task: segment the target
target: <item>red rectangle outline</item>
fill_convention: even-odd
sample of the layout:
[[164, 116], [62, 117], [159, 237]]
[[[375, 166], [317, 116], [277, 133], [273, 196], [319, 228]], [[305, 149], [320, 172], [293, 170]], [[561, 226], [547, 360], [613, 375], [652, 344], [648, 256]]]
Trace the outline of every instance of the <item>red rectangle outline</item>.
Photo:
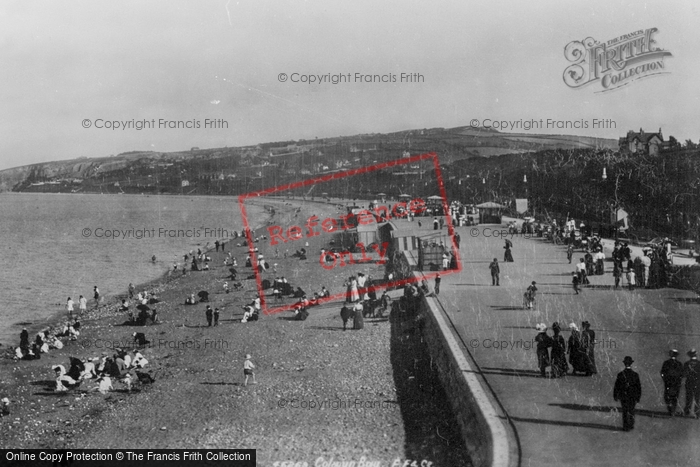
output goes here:
[[[329, 181], [341, 179], [346, 177], [425, 160], [432, 160], [445, 215], [447, 219], [448, 234], [452, 243], [452, 250], [456, 255], [457, 269], [453, 270], [443, 271], [443, 276], [461, 272], [462, 268], [461, 257], [454, 238], [455, 231], [449, 212], [449, 208], [442, 174], [439, 164], [437, 153], [433, 152], [394, 160], [373, 165], [331, 174], [320, 177], [313, 178], [239, 195], [239, 203], [252, 266], [255, 274], [258, 293], [260, 297], [263, 314], [269, 315], [293, 309], [296, 303], [286, 305], [268, 310], [262, 285], [262, 279], [258, 270], [257, 257], [254, 253], [254, 244], [244, 203], [246, 199], [259, 197], [270, 194]], [[407, 278], [386, 283], [373, 287], [368, 287], [366, 291], [376, 291], [394, 287], [402, 287], [408, 284], [419, 282], [417, 278]], [[345, 297], [345, 291], [320, 300], [319, 304], [334, 301]], [[426, 280], [434, 279], [440, 272], [424, 274]]]

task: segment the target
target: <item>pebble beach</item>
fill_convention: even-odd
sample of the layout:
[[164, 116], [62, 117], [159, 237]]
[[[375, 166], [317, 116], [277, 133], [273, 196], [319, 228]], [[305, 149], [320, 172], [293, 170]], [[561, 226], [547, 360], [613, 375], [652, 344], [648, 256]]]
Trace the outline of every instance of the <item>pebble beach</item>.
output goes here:
[[[242, 323], [243, 307], [253, 300], [257, 291], [252, 269], [243, 267], [248, 249], [231, 240], [223, 252], [209, 251], [210, 271], [172, 272], [155, 282], [137, 286], [137, 290], [152, 290], [160, 300], [157, 306], [160, 323], [144, 326], [123, 326], [126, 314], [114, 311], [121, 296], [107, 298], [106, 305], [83, 316], [80, 338], [31, 362], [3, 358], [0, 392], [11, 400], [11, 414], [0, 421], [5, 426], [0, 435], [0, 445], [6, 448], [195, 448], [256, 448], [259, 466], [285, 461], [314, 463], [322, 459], [373, 461], [382, 466], [409, 459], [440, 465], [469, 465], [469, 458], [418, 329], [411, 318], [394, 313], [380, 318], [365, 318], [364, 329], [343, 331], [339, 313], [342, 299], [310, 308], [307, 321], [295, 321], [292, 311], [261, 315], [260, 321]], [[68, 393], [56, 393], [51, 365], [67, 364], [70, 356], [81, 358], [111, 354], [114, 347], [129, 347], [133, 331], [143, 332], [151, 342], [143, 352], [150, 363], [145, 369], [156, 381], [129, 391], [115, 380], [114, 390], [104, 395], [88, 389], [96, 385], [89, 380]], [[329, 236], [308, 238], [309, 260], [300, 260], [262, 240], [255, 245], [277, 272], [264, 271], [263, 278], [284, 277], [310, 294], [325, 286], [335, 295], [344, 291], [343, 281], [358, 271], [382, 279], [385, 266], [374, 261], [326, 270], [318, 264], [318, 251], [328, 247]], [[249, 220], [256, 237], [267, 233], [263, 225], [284, 224], [313, 215], [335, 216], [339, 208], [334, 204], [296, 201], [294, 207], [282, 200], [264, 201], [274, 206], [274, 215]], [[210, 292], [210, 305], [221, 310], [219, 325], [208, 327], [203, 304], [184, 306], [185, 297], [202, 289]], [[223, 261], [230, 251], [237, 260], [238, 279], [244, 288], [225, 293], [223, 285], [229, 273]], [[246, 354], [252, 355], [257, 383], [244, 386], [243, 363]], [[307, 244], [289, 245], [290, 253]], [[282, 305], [294, 303], [294, 298], [284, 298]]]

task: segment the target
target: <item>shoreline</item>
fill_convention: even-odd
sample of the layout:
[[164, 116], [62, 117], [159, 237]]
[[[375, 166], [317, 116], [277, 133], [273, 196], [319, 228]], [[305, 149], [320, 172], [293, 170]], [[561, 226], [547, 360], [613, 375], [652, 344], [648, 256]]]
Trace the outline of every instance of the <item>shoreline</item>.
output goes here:
[[[305, 460], [311, 465], [317, 458], [369, 459], [388, 466], [398, 458], [427, 459], [438, 465], [469, 465], [458, 433], [450, 430], [457, 425], [444, 398], [425, 398], [424, 390], [439, 395], [441, 390], [422, 348], [420, 335], [415, 333], [408, 343], [406, 334], [413, 325], [393, 313], [382, 318], [365, 318], [365, 329], [343, 331], [338, 312], [342, 299], [310, 308], [311, 315], [306, 322], [297, 321], [287, 312], [262, 316], [252, 324], [241, 323], [242, 305], [251, 301], [251, 292], [257, 292], [255, 281], [243, 279], [253, 271], [240, 265], [249, 249], [231, 246], [223, 253], [212, 253], [211, 270], [162, 279], [162, 302], [157, 306], [161, 322], [156, 325], [122, 327], [120, 312], [91, 316], [78, 340], [35, 361], [8, 362], [0, 382], [0, 392], [10, 392], [12, 415], [0, 419], [7, 429], [0, 430], [0, 447], [70, 449], [213, 447], [232, 445], [238, 448], [257, 448], [259, 465], [272, 465], [276, 461]], [[144, 332], [153, 345], [141, 350], [150, 363], [144, 370], [155, 377], [155, 383], [128, 394], [120, 381], [112, 379], [114, 390], [106, 394], [82, 391], [96, 383], [86, 380], [78, 390], [58, 394], [49, 389], [52, 364], [67, 364], [68, 356], [85, 357], [99, 355], [102, 348], [93, 343], [109, 339], [111, 345], [128, 345], [132, 331]], [[372, 263], [358, 264], [328, 272], [309, 261], [279, 257], [280, 273], [309, 292], [324, 284], [338, 292], [348, 275], [361, 271], [381, 278], [385, 266]], [[336, 213], [341, 202], [297, 202], [287, 210], [283, 198], [272, 203], [254, 200], [255, 204], [274, 204], [277, 215], [284, 216], [298, 206], [304, 209], [299, 215]], [[209, 290], [211, 307], [222, 307], [220, 326], [206, 327], [203, 305], [183, 306], [184, 297], [197, 290]], [[230, 250], [239, 261], [239, 278], [245, 289], [224, 295], [221, 284], [225, 278], [224, 256]], [[244, 353], [252, 353], [259, 384], [243, 387], [241, 369]], [[293, 404], [324, 402], [327, 410], [301, 410]], [[255, 245], [270, 259], [272, 247], [265, 241]], [[322, 247], [329, 238], [310, 242], [309, 252]], [[114, 437], [115, 430], [130, 433], [129, 439]], [[256, 227], [271, 220], [269, 211], [263, 220], [254, 219]], [[373, 406], [360, 409], [351, 408], [357, 401]], [[424, 431], [425, 423], [440, 429]], [[335, 400], [347, 405], [334, 408]]]
[[[113, 317], [122, 312], [117, 311], [121, 304], [121, 300], [128, 297], [128, 284], [125, 291], [114, 294], [102, 295], [100, 304], [96, 307], [92, 306], [93, 298], [88, 299], [88, 312], [80, 316], [78, 300], [75, 300], [75, 310], [73, 314], [73, 319], [78, 317], [82, 325], [86, 322], [90, 322]], [[18, 328], [17, 336], [22, 329], [26, 328], [32, 342], [37, 333], [50, 327], [54, 329], [71, 320], [68, 316], [64, 304], [57, 304], [61, 309], [49, 314], [39, 323], [35, 321], [27, 324], [22, 321], [10, 323], [7, 328]], [[162, 287], [183, 277], [181, 268], [174, 275], [172, 267], [169, 267], [155, 278], [134, 285], [136, 293], [146, 290], [159, 292]], [[16, 337], [16, 341], [11, 341], [6, 343], [0, 342], [0, 353], [4, 358], [0, 358], [0, 361], [7, 359], [6, 353], [14, 353], [14, 348], [18, 347], [19, 337]], [[203, 254], [214, 250], [215, 246], [210, 244], [208, 240], [202, 248]], [[269, 221], [274, 215], [266, 212], [262, 207], [262, 214], [267, 216], [264, 222]], [[136, 303], [132, 300], [131, 308], [135, 308]], [[260, 225], [252, 230], [256, 230], [264, 226]], [[61, 193], [40, 193], [44, 194], [63, 194]], [[227, 244], [234, 239], [226, 239]], [[192, 271], [187, 269], [189, 275]]]

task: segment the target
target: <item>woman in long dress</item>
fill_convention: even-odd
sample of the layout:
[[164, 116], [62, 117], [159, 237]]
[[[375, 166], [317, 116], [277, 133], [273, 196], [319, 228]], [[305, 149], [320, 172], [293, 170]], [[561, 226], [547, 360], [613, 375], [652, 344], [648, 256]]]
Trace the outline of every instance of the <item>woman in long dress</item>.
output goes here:
[[512, 242], [510, 240], [506, 239], [504, 249], [505, 249], [504, 258], [504, 262], [514, 262], [511, 250], [512, 246]]
[[362, 302], [358, 301], [353, 308], [353, 329], [357, 330], [361, 330], [364, 326], [363, 307]]
[[547, 334], [547, 326], [543, 323], [541, 323], [536, 326], [538, 333], [535, 338], [536, 346], [536, 352], [539, 370], [542, 377], [545, 377], [546, 373], [546, 367], [551, 364], [549, 350], [552, 346], [552, 339]]
[[560, 334], [561, 329], [557, 321], [552, 326], [553, 335], [552, 338], [551, 359], [552, 373], [554, 377], [562, 377], [566, 375], [568, 371], [568, 364], [566, 360], [566, 344], [564, 339]]
[[358, 284], [357, 280], [354, 276], [351, 278], [350, 289], [350, 294], [351, 302], [356, 302], [360, 300], [359, 294], [358, 291]]
[[571, 323], [569, 327], [571, 331], [571, 335], [569, 338], [567, 352], [569, 355], [569, 362], [572, 366], [572, 375], [574, 375], [578, 372], [581, 373], [585, 373], [588, 367], [586, 361], [586, 355], [582, 347], [581, 333], [575, 323]]

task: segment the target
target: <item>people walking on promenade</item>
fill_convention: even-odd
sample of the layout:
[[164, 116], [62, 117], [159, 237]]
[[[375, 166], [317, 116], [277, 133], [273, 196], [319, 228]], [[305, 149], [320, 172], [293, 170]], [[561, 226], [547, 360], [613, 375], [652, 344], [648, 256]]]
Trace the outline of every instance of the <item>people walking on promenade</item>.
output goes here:
[[595, 359], [595, 348], [596, 340], [594, 331], [590, 329], [590, 323], [587, 321], [583, 321], [582, 326], [583, 330], [581, 334], [582, 342], [582, 350], [584, 351], [586, 358], [586, 368], [585, 375], [590, 376], [593, 374], [597, 374], [597, 369]]
[[492, 262], [490, 263], [489, 267], [492, 279], [492, 286], [498, 286], [500, 285], [499, 280], [500, 268], [498, 263], [497, 258], [494, 258]]
[[630, 356], [626, 356], [623, 360], [625, 366], [624, 370], [618, 373], [614, 388], [613, 399], [621, 403], [621, 409], [623, 420], [623, 431], [629, 431], [634, 428], [635, 420], [635, 405], [640, 402], [642, 391], [641, 384], [638, 373], [631, 369], [631, 366], [634, 361]]
[[551, 362], [552, 376], [556, 378], [566, 376], [568, 369], [568, 364], [566, 360], [566, 343], [564, 339], [560, 334], [561, 329], [558, 322], [554, 322], [552, 325], [553, 336], [551, 338], [552, 343], [551, 354]]
[[582, 337], [580, 331], [575, 323], [570, 323], [568, 328], [572, 331], [568, 341], [567, 353], [569, 354], [569, 362], [572, 367], [572, 375], [579, 373], [586, 373], [588, 368], [586, 354], [583, 346]]
[[536, 299], [536, 295], [537, 289], [535, 280], [529, 285], [524, 295], [525, 306], [528, 310], [534, 308], [535, 303]]
[[[686, 396], [686, 402], [684, 412], [686, 416], [690, 416], [692, 411], [692, 416], [697, 419], [700, 418], [700, 362], [697, 358], [697, 352], [695, 349], [691, 349], [687, 354], [690, 358], [684, 365], [684, 369], [683, 376], [686, 380], [685, 384]], [[694, 409], [693, 408], [693, 403], [695, 404]]]
[[568, 247], [567, 248], [567, 257], [569, 264], [571, 264], [574, 251], [574, 247], [572, 243], [569, 243]]
[[663, 363], [661, 370], [661, 376], [664, 383], [664, 401], [667, 407], [668, 412], [671, 417], [675, 416], [683, 377], [683, 364], [677, 360], [678, 350], [672, 349], [669, 353], [670, 358]]
[[573, 288], [575, 292], [575, 294], [579, 294], [580, 290], [579, 286], [580, 284], [580, 280], [576, 272], [572, 271], [572, 280]]
[[633, 268], [628, 268], [627, 277], [628, 286], [630, 291], [633, 291], [636, 285], [636, 274]]
[[615, 288], [619, 288], [620, 283], [622, 275], [622, 268], [621, 263], [620, 263], [616, 261], [614, 263], [613, 270], [613, 274], [615, 282]]
[[595, 270], [594, 269], [594, 264], [593, 255], [588, 251], [585, 252], [584, 258], [586, 274], [587, 276], [591, 276], [594, 275]]
[[439, 273], [437, 273], [435, 279], [435, 285], [434, 287], [435, 295], [439, 295], [440, 289], [441, 277]]
[[513, 245], [511, 241], [509, 239], [505, 239], [505, 245], [503, 248], [505, 249], [504, 256], [504, 262], [514, 262], [511, 250]]
[[580, 284], [585, 285], [586, 285], [590, 284], [590, 280], [589, 282], [587, 275], [585, 259], [581, 258], [579, 263], [576, 266]]
[[546, 367], [550, 365], [550, 361], [549, 350], [552, 346], [552, 341], [551, 337], [547, 335], [547, 327], [544, 323], [536, 324], [536, 329], [538, 333], [535, 338], [536, 346], [536, 352], [539, 370], [542, 377], [546, 377]]
[[595, 274], [598, 275], [604, 275], [604, 265], [605, 255], [602, 250], [602, 247], [599, 247], [597, 252], [596, 252], [594, 256], [595, 266]]

